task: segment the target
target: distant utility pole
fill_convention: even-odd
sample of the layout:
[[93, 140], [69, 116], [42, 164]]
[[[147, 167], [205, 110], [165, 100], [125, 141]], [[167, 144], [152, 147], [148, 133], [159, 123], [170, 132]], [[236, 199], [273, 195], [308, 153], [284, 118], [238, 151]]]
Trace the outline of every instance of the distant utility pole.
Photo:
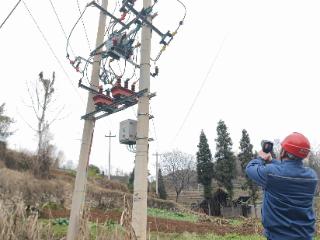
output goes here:
[[[79, 239], [80, 220], [82, 216], [85, 199], [87, 176], [87, 171], [93, 136], [95, 123], [95, 119], [85, 119], [84, 124], [81, 146], [79, 160], [75, 182], [74, 192], [73, 193], [69, 227], [68, 226], [67, 240], [74, 240]], [[98, 54], [94, 56], [92, 67], [92, 72], [90, 86], [99, 86], [99, 80], [100, 66], [101, 56]], [[96, 46], [99, 46], [103, 43], [106, 24], [106, 15], [101, 11], [100, 13], [98, 30], [97, 35], [96, 42]], [[95, 108], [93, 102], [93, 94], [89, 92], [86, 113], [94, 112]], [[108, 0], [102, 0], [102, 7], [107, 10]]]
[[116, 135], [111, 135], [111, 131], [109, 131], [109, 135], [104, 136], [109, 138], [109, 147], [108, 162], [108, 179], [111, 180], [111, 139], [112, 137], [116, 137]]
[[[150, 81], [150, 62], [151, 40], [151, 29], [147, 26], [143, 24], [141, 38], [141, 54], [140, 71], [139, 90], [148, 89], [148, 90], [144, 95], [139, 98], [138, 107], [137, 137], [136, 144], [135, 168], [134, 171], [134, 193], [133, 198], [132, 221], [132, 226], [136, 234], [137, 240], [146, 240], [147, 220], [147, 190], [148, 184], [147, 180], [148, 174], [148, 160], [149, 146], [148, 142], [149, 124], [149, 103]], [[143, 0], [143, 8], [148, 9], [151, 5], [151, 0]], [[151, 17], [149, 16], [147, 18], [151, 23]]]
[[159, 196], [159, 166], [158, 157], [162, 155], [163, 154], [159, 154], [157, 151], [154, 155], [153, 153], [153, 156], [156, 156], [156, 195]]

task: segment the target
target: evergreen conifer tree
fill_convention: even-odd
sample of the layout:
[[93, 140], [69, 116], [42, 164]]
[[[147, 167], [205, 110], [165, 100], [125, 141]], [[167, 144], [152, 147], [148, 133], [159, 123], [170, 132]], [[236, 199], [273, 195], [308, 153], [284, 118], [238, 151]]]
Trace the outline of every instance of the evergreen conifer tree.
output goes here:
[[165, 187], [164, 180], [163, 178], [161, 169], [159, 169], [158, 178], [158, 188], [159, 198], [165, 200], [166, 200], [167, 196], [166, 190]]
[[[240, 152], [238, 155], [239, 160], [240, 160], [243, 172], [245, 172], [245, 169], [249, 161], [253, 159], [254, 157], [253, 150], [253, 146], [250, 142], [250, 138], [248, 133], [244, 128], [242, 131], [242, 136], [240, 142]], [[251, 200], [255, 208], [255, 213], [257, 217], [256, 210], [256, 201], [258, 198], [258, 191], [259, 189], [257, 185], [250, 179], [249, 179], [246, 174], [246, 181], [243, 186], [242, 186], [244, 190], [249, 190], [249, 194], [251, 198]]]
[[5, 142], [6, 138], [11, 135], [12, 135], [12, 132], [9, 131], [10, 126], [13, 122], [13, 119], [9, 117], [4, 114], [5, 112], [5, 105], [4, 103], [0, 105], [0, 140], [1, 142]]
[[239, 150], [240, 148], [240, 152], [238, 155], [239, 161], [240, 159], [242, 169], [245, 170], [247, 164], [253, 157], [253, 146], [250, 142], [250, 138], [248, 133], [244, 128], [242, 131], [242, 136], [240, 141], [240, 145]]
[[226, 189], [229, 195], [231, 200], [233, 196], [233, 185], [232, 181], [235, 177], [236, 169], [236, 165], [234, 153], [232, 151], [232, 141], [230, 136], [227, 130], [227, 127], [224, 121], [220, 120], [217, 126], [217, 138], [215, 139], [216, 143], [216, 150], [215, 157], [216, 161], [214, 165], [214, 177], [218, 182], [221, 185]]
[[202, 129], [200, 136], [200, 141], [198, 145], [197, 160], [197, 169], [198, 183], [202, 184], [204, 188], [204, 197], [208, 199], [212, 197], [212, 190], [211, 183], [213, 175], [213, 167], [212, 156], [208, 143], [206, 136], [203, 130]]

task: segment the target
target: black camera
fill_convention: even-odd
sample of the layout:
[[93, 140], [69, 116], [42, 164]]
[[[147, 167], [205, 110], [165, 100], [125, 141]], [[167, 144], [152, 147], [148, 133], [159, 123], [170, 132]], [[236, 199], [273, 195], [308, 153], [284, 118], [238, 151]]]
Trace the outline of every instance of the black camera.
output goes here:
[[272, 142], [268, 140], [262, 140], [261, 144], [262, 148], [262, 150], [263, 152], [268, 154], [269, 153], [273, 151], [273, 142]]

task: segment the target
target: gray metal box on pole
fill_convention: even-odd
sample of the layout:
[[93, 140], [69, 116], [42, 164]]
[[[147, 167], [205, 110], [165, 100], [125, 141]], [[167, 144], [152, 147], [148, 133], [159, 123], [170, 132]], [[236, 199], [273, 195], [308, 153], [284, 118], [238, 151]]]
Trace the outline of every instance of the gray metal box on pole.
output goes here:
[[136, 144], [137, 126], [137, 122], [138, 121], [129, 119], [121, 122], [120, 123], [119, 136], [119, 140], [121, 144], [125, 144], [130, 145]]

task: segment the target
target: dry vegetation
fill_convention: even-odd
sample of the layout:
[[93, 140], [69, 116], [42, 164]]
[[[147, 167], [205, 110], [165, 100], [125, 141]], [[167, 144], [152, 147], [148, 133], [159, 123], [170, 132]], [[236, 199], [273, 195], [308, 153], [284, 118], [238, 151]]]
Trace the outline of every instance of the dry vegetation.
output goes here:
[[26, 204], [37, 205], [41, 205], [47, 202], [54, 202], [63, 205], [64, 203], [64, 182], [57, 180], [40, 180], [33, 177], [34, 176], [27, 172], [20, 172], [4, 168], [3, 167], [0, 171], [0, 195], [2, 200], [9, 201], [18, 197], [22, 198]]
[[[42, 180], [34, 177], [32, 167], [36, 157], [31, 154], [5, 149], [0, 149], [0, 198], [9, 202], [14, 198], [18, 197], [24, 200], [25, 204], [35, 206], [39, 208], [48, 203], [52, 203], [66, 209], [70, 208], [75, 175], [74, 171], [66, 170], [51, 169], [49, 179]], [[96, 208], [104, 210], [117, 208], [118, 209], [123, 208], [123, 200], [124, 194], [128, 196], [129, 201], [132, 201], [132, 197], [126, 185], [116, 181], [111, 181], [100, 175], [89, 177], [87, 192], [86, 205], [90, 208]], [[169, 201], [164, 201], [150, 197], [148, 200], [148, 206], [151, 207], [172, 210], [182, 208], [178, 205]]]
[[21, 200], [17, 202], [12, 201], [12, 205], [4, 204], [3, 200], [0, 203], [0, 239], [7, 240], [16, 239], [37, 240], [46, 239], [50, 240], [53, 239], [53, 233], [50, 228], [50, 225], [44, 225], [38, 221], [38, 215], [36, 214], [27, 215], [25, 209], [24, 203]]
[[23, 171], [27, 171], [33, 169], [34, 166], [36, 161], [36, 156], [30, 153], [26, 152], [20, 152], [12, 150], [7, 149], [4, 147], [0, 152], [0, 160], [4, 163], [7, 168], [15, 170]]
[[[72, 192], [74, 180], [74, 172], [55, 169], [51, 170], [50, 178], [46, 180], [35, 178], [32, 172], [32, 165], [34, 161], [32, 154], [6, 150], [4, 155], [0, 148], [0, 239], [6, 240], [13, 239], [38, 240], [42, 239], [55, 240], [65, 239], [66, 231], [58, 233], [52, 219], [54, 211], [52, 206], [58, 206], [63, 218], [68, 219]], [[130, 225], [131, 219], [131, 212], [132, 196], [125, 185], [118, 182], [110, 181], [101, 176], [90, 177], [88, 182], [86, 207], [88, 208], [81, 223], [81, 232], [79, 240], [126, 240], [135, 239], [134, 234]], [[216, 234], [221, 235], [230, 233], [248, 235], [261, 233], [261, 226], [254, 220], [246, 220], [240, 225], [232, 225], [228, 220], [209, 217], [203, 214], [192, 212], [171, 201], [165, 201], [149, 197], [148, 206], [154, 208], [167, 210], [171, 213], [176, 211], [180, 213], [189, 213], [197, 216], [197, 222], [188, 222], [153, 216], [148, 218], [148, 229], [157, 233], [166, 233], [170, 234], [175, 233], [193, 232], [199, 234], [205, 234], [212, 231]], [[122, 214], [118, 211], [113, 218], [105, 213], [110, 209], [122, 209]], [[35, 212], [31, 213], [25, 210], [29, 206], [35, 206]], [[45, 216], [48, 220], [38, 219]], [[102, 221], [97, 222], [100, 215]], [[110, 225], [110, 221], [115, 223]]]
[[[65, 232], [62, 235], [54, 231], [52, 222], [48, 221], [44, 222], [39, 220], [37, 211], [27, 214], [26, 207], [21, 199], [16, 202], [12, 201], [12, 204], [9, 206], [0, 201], [0, 240], [14, 240], [12, 239], [20, 240], [44, 240], [42, 239], [51, 240], [65, 239]], [[88, 240], [92, 239], [99, 240], [127, 240], [132, 239], [130, 229], [127, 229], [127, 225], [120, 226], [116, 226], [113, 228], [105, 224], [96, 224], [94, 225], [88, 221], [88, 216], [85, 214], [81, 222], [79, 240]]]

